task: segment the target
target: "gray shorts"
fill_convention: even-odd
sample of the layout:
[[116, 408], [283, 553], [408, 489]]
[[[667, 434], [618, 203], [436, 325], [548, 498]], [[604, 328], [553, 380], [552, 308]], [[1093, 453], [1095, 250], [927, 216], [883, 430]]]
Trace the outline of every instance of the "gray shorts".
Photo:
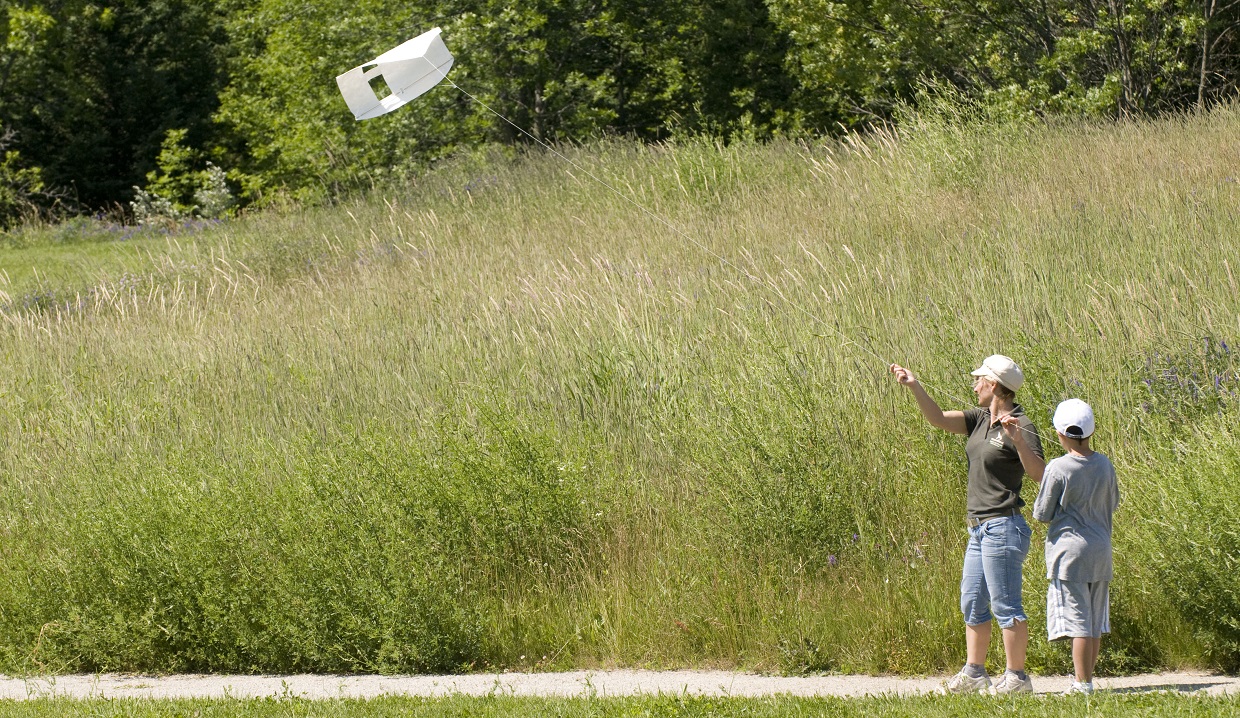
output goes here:
[[1110, 632], [1109, 617], [1109, 581], [1081, 582], [1052, 579], [1048, 588], [1047, 605], [1047, 624], [1049, 640], [1071, 637], [1096, 638]]

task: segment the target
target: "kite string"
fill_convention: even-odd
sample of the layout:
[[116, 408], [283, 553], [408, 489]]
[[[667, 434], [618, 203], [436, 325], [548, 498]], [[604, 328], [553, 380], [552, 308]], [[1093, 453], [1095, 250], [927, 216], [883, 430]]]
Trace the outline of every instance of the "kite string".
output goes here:
[[[443, 71], [435, 68], [449, 84], [470, 99], [558, 158], [566, 162], [645, 214], [663, 225], [679, 236], [719, 261], [743, 274], [753, 282], [776, 293], [784, 302], [829, 330], [846, 345], [851, 344], [860, 348], [889, 367], [893, 363], [865, 345], [851, 339], [818, 315], [786, 296], [772, 280], [764, 280], [724, 257], [681, 229], [673, 223], [648, 208], [560, 152], [553, 146], [532, 134], [451, 80]], [[1043, 438], [1038, 430], [1020, 427], [1020, 431]], [[950, 392], [944, 391], [948, 397], [963, 403], [970, 403]], [[931, 385], [919, 380], [923, 387]]]
[[478, 104], [557, 157], [608, 189], [614, 194], [629, 203], [679, 236], [719, 261], [743, 274], [750, 280], [777, 293], [786, 303], [827, 328], [847, 343], [855, 344], [886, 365], [891, 365], [885, 358], [864, 345], [858, 344], [842, 334], [822, 318], [786, 296], [773, 281], [765, 280], [731, 261], [682, 230], [677, 226], [619, 190], [587, 169], [560, 152], [551, 145], [530, 133], [508, 118], [504, 116], [445, 76], [449, 84]]

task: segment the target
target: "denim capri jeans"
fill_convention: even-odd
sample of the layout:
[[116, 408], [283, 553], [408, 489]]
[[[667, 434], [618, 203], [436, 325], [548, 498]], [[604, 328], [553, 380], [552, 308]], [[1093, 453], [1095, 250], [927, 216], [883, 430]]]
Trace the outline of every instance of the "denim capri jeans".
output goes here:
[[1015, 622], [1028, 622], [1022, 603], [1022, 565], [1029, 551], [1031, 531], [1023, 516], [1017, 515], [991, 519], [969, 529], [970, 536], [965, 554], [961, 587], [961, 609], [966, 624], [970, 626], [985, 624], [996, 618], [1003, 629], [1011, 628]]

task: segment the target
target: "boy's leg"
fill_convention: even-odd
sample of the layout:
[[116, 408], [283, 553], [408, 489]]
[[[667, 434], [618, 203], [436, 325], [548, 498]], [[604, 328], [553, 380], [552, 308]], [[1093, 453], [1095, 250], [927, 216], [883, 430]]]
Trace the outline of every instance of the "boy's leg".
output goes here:
[[1052, 579], [1048, 588], [1047, 619], [1049, 640], [1071, 637], [1075, 678], [1078, 683], [1091, 684], [1100, 649], [1100, 634], [1109, 631], [1108, 582], [1083, 583]]
[[1110, 632], [1109, 615], [1109, 580], [1089, 583], [1091, 610], [1090, 652], [1089, 675], [1092, 679], [1100, 653], [1101, 635]]
[[1079, 683], [1090, 683], [1092, 679], [1094, 662], [1096, 658], [1094, 651], [1094, 639], [1086, 637], [1072, 637], [1072, 650], [1075, 678]]
[[1082, 683], [1091, 683], [1100, 651], [1101, 637], [1074, 637], [1072, 646], [1074, 669], [1076, 680]]

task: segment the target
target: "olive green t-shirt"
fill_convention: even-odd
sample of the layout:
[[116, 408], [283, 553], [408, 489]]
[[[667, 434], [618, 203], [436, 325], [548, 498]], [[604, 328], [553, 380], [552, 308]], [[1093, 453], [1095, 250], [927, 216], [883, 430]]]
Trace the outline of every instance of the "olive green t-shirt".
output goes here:
[[[1026, 505], [1020, 495], [1024, 473], [1017, 449], [999, 423], [993, 423], [990, 409], [979, 407], [963, 411], [967, 435], [966, 451], [968, 466], [967, 509], [969, 517], [978, 518], [995, 515]], [[1016, 416], [1033, 453], [1043, 458], [1043, 451], [1037, 430], [1025, 414], [1021, 406], [1017, 404], [1010, 415]]]

